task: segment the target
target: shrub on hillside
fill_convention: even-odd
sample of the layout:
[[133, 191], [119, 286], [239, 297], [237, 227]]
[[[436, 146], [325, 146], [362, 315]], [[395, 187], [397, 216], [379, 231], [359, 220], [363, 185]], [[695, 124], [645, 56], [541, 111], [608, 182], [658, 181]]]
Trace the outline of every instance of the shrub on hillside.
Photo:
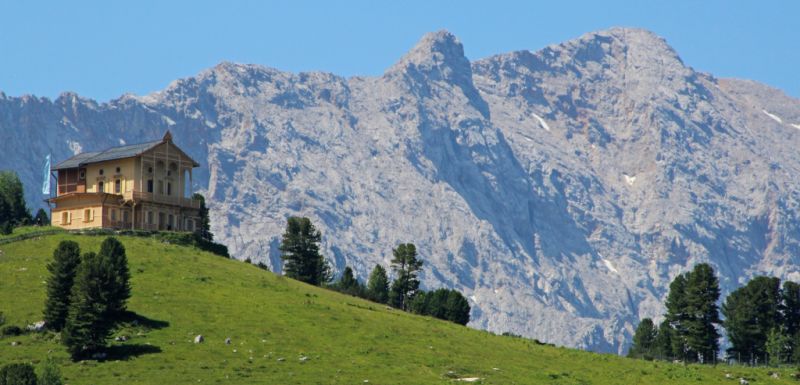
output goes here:
[[30, 364], [18, 363], [5, 365], [0, 371], [0, 385], [37, 385], [37, 378], [34, 369]]
[[38, 385], [63, 385], [63, 382], [60, 371], [58, 367], [52, 359], [47, 359], [43, 364], [41, 368], [41, 372], [38, 381]]
[[13, 325], [7, 325], [0, 329], [0, 335], [5, 336], [17, 336], [22, 335], [23, 331], [19, 326]]

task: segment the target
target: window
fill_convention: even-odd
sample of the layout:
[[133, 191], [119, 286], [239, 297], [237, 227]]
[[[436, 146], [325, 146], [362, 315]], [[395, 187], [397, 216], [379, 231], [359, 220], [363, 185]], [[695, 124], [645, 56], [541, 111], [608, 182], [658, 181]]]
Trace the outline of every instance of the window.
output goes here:
[[85, 209], [83, 215], [83, 221], [86, 222], [90, 222], [93, 220], [92, 215], [92, 210], [90, 209]]
[[190, 231], [194, 231], [194, 224], [192, 220], [191, 219], [187, 219], [186, 222], [186, 230], [192, 232]]
[[64, 224], [68, 224], [70, 223], [69, 218], [69, 212], [62, 212], [61, 219], [61, 223]]
[[172, 194], [171, 183], [168, 182], [167, 185], [167, 195], [171, 196]]
[[104, 170], [102, 169], [99, 170], [99, 175], [104, 175]]
[[85, 178], [85, 170], [80, 170], [79, 174], [79, 178], [80, 180], [84, 180]]
[[130, 219], [129, 216], [129, 212], [126, 210], [122, 212], [123, 220], [124, 223], [128, 223]]
[[116, 173], [119, 174], [121, 172], [121, 168], [120, 167], [116, 167]]
[[167, 230], [173, 230], [174, 222], [174, 216], [171, 214], [169, 214], [168, 219], [168, 225]]
[[148, 179], [147, 182], [147, 192], [149, 193], [153, 193], [153, 181], [152, 179]]
[[121, 193], [121, 181], [122, 180], [119, 179], [115, 180], [115, 193], [117, 193], [117, 194]]
[[110, 213], [110, 216], [112, 221], [116, 221], [117, 215], [116, 209], [112, 209]]
[[160, 180], [159, 182], [158, 180], [158, 193], [163, 195], [164, 193], [164, 182]]
[[102, 181], [98, 182], [98, 192], [104, 192], [104, 183], [105, 182]]
[[148, 173], [151, 174], [153, 173], [153, 167], [148, 167]]
[[152, 211], [148, 211], [147, 214], [147, 223], [150, 224], [154, 224], [154, 216]]

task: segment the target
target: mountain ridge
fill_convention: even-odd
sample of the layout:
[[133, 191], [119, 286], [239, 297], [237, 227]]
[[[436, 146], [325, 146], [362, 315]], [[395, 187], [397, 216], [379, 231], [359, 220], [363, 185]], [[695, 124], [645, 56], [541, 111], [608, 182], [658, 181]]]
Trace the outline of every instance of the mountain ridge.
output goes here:
[[[0, 148], [15, 157], [0, 158], [0, 167], [17, 167], [33, 203], [41, 180], [40, 157], [51, 151], [58, 160], [75, 152], [158, 137], [168, 128], [190, 155], [205, 165], [195, 173], [196, 188], [208, 194], [215, 232], [237, 257], [266, 262], [274, 271], [282, 268], [277, 247], [286, 215], [308, 215], [323, 229], [325, 251], [338, 271], [350, 264], [363, 280], [375, 263], [387, 264], [392, 246], [413, 240], [425, 259], [424, 287], [452, 286], [468, 294], [473, 308], [472, 326], [499, 332], [509, 331], [565, 345], [622, 353], [640, 317], [659, 317], [669, 279], [697, 262], [711, 262], [720, 274], [724, 292], [758, 273], [797, 278], [799, 186], [790, 177], [800, 170], [800, 160], [793, 150], [800, 142], [800, 101], [769, 89], [694, 71], [659, 36], [641, 29], [612, 28], [534, 51], [515, 51], [469, 62], [457, 37], [443, 30], [426, 35], [380, 77], [345, 77], [323, 72], [289, 73], [267, 67], [224, 62], [146, 96], [125, 95], [102, 104], [68, 93], [55, 99], [0, 97], [0, 132], [9, 137]], [[9, 159], [29, 159], [21, 169]]]

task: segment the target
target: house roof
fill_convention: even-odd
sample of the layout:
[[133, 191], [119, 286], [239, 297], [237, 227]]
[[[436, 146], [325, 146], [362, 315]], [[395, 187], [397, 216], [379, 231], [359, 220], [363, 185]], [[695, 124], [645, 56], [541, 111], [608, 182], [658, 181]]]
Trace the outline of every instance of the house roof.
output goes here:
[[[57, 170], [81, 167], [88, 164], [112, 160], [123, 159], [137, 156], [165, 142], [171, 142], [172, 136], [168, 131], [162, 140], [155, 141], [137, 144], [114, 147], [98, 152], [92, 152], [80, 153], [57, 164], [50, 169]], [[195, 167], [200, 166], [197, 162], [190, 158]]]

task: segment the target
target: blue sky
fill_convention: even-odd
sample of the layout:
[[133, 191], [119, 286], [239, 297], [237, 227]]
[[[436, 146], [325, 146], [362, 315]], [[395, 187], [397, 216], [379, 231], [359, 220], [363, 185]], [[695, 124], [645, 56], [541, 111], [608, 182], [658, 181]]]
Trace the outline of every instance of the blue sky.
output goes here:
[[174, 79], [191, 76], [222, 61], [255, 63], [290, 71], [322, 70], [342, 75], [379, 75], [400, 57], [426, 32], [447, 28], [459, 37], [470, 60], [519, 49], [536, 50], [592, 31], [617, 26], [644, 27], [662, 36], [676, 49], [686, 64], [717, 76], [753, 79], [772, 85], [800, 98], [800, 1], [498, 1], [282, 1], [62, 1], [0, 0], [0, 90], [11, 96], [26, 94], [53, 97], [66, 90], [105, 102], [127, 92], [143, 95], [163, 88]]

